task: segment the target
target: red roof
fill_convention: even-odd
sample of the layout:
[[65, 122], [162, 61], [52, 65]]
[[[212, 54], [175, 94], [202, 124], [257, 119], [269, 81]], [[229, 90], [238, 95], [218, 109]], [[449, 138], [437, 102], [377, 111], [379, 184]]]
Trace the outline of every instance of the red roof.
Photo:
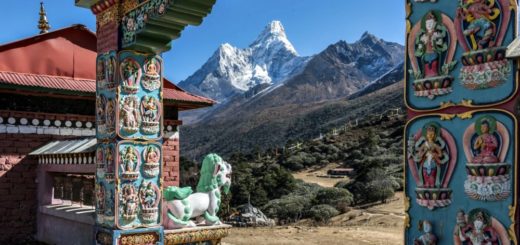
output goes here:
[[[96, 38], [95, 34], [82, 25], [75, 25], [70, 27], [39, 35], [0, 46], [0, 87], [43, 91], [50, 91], [57, 94], [84, 94], [89, 96], [95, 94], [96, 86], [95, 82]], [[186, 92], [164, 78], [164, 89], [163, 94], [166, 102], [172, 102], [182, 109], [189, 109], [209, 106], [215, 103], [213, 100]]]
[[10, 72], [4, 72], [0, 71], [0, 83], [18, 86], [25, 86], [35, 88], [35, 89], [40, 88], [55, 90], [61, 90], [73, 92], [95, 93], [96, 87], [95, 80], [85, 79], [75, 79], [70, 77], [58, 76], [54, 76], [35, 74], [22, 73]]

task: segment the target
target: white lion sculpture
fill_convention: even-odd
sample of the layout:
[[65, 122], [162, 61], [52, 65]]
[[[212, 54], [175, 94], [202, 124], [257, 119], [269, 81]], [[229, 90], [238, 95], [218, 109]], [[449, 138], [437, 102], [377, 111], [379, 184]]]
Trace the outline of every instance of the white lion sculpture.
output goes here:
[[[196, 193], [193, 192], [191, 187], [185, 187], [181, 188], [174, 186], [169, 186], [163, 191], [165, 202], [165, 209], [166, 217], [164, 223], [164, 228], [173, 228], [194, 227], [198, 224], [211, 225], [221, 225], [220, 219], [216, 215], [219, 209], [221, 201], [221, 192], [220, 188], [224, 186], [224, 192], [228, 193], [231, 183], [231, 176], [232, 170], [231, 165], [224, 161], [221, 157], [216, 154], [208, 154], [203, 161]], [[197, 218], [197, 224], [190, 219]]]

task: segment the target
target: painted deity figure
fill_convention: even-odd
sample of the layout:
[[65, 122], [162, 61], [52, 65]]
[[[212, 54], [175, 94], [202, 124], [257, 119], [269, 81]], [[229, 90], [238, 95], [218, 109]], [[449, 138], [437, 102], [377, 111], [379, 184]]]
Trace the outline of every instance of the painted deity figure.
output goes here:
[[465, 227], [461, 227], [457, 238], [460, 242], [460, 244], [483, 245], [498, 245], [500, 241], [500, 236], [492, 225], [491, 222], [491, 218], [487, 212], [481, 209], [472, 210], [473, 213], [470, 212], [468, 219], [468, 223]]
[[158, 151], [156, 147], [150, 146], [148, 149], [146, 158], [146, 162], [149, 163], [155, 163], [159, 162], [159, 155], [157, 151]]
[[107, 217], [105, 218], [109, 218], [114, 216], [114, 203], [113, 201], [114, 193], [112, 189], [108, 191], [107, 190], [107, 195], [105, 200], [105, 204], [107, 208], [105, 209], [105, 213], [104, 213]]
[[123, 104], [121, 110], [121, 115], [120, 115], [122, 122], [123, 129], [130, 132], [134, 132], [136, 131], [138, 127], [139, 121], [138, 111], [136, 103], [137, 98], [132, 96], [129, 96], [124, 98]]
[[116, 61], [114, 56], [110, 56], [108, 60], [107, 61], [108, 64], [106, 65], [108, 66], [107, 71], [107, 88], [109, 89], [113, 89], [115, 86], [115, 81], [116, 65]]
[[102, 212], [105, 208], [105, 189], [102, 183], [97, 183], [96, 186], [96, 205], [98, 210]]
[[440, 165], [445, 163], [441, 159], [443, 156], [442, 146], [438, 141], [439, 128], [436, 127], [432, 124], [426, 128], [425, 141], [418, 150], [418, 154], [421, 158], [420, 172], [421, 176], [422, 183], [422, 187], [429, 188], [440, 187]]
[[155, 98], [150, 96], [150, 97], [144, 99], [143, 104], [144, 111], [143, 116], [144, 121], [149, 122], [154, 122], [156, 119], [158, 110]]
[[423, 64], [423, 77], [425, 78], [439, 76], [441, 61], [440, 57], [442, 53], [447, 51], [448, 45], [445, 40], [447, 33], [446, 28], [442, 24], [441, 15], [436, 12], [431, 11], [422, 18], [421, 23], [421, 29], [416, 39], [416, 51], [415, 55], [420, 58]]
[[138, 197], [135, 188], [133, 184], [127, 184], [129, 185], [124, 185], [122, 191], [122, 212], [123, 218], [127, 219], [128, 220], [134, 220], [137, 215], [138, 201]]
[[139, 63], [134, 59], [129, 57], [129, 58], [124, 59], [121, 63], [120, 71], [121, 75], [122, 83], [122, 90], [128, 93], [135, 93], [139, 90], [138, 85], [139, 81], [141, 78], [141, 71]]
[[408, 55], [410, 59], [410, 68], [409, 73], [414, 79], [412, 84], [415, 96], [433, 99], [437, 96], [445, 95], [452, 92], [452, 83], [454, 79], [450, 74], [457, 62], [453, 60], [456, 49], [457, 38], [455, 34], [455, 27], [450, 17], [437, 10], [428, 11], [412, 28], [408, 40]]
[[474, 143], [473, 148], [476, 152], [480, 152], [473, 158], [473, 163], [498, 163], [499, 161], [496, 155], [495, 156], [495, 151], [498, 147], [498, 141], [496, 137], [490, 133], [490, 131], [494, 132], [496, 129], [490, 129], [490, 122], [487, 120], [483, 120], [480, 124], [480, 126], [477, 130], [479, 135]]
[[145, 72], [143, 80], [143, 87], [148, 90], [151, 91], [155, 90], [159, 88], [161, 84], [160, 81], [160, 74], [161, 64], [159, 60], [157, 58], [153, 57], [153, 58], [148, 59], [145, 64]]
[[107, 173], [113, 173], [113, 165], [114, 161], [113, 156], [112, 147], [108, 146], [109, 147], [106, 147], [105, 151], [106, 165]]
[[143, 181], [141, 185], [141, 192], [140, 194], [142, 198], [142, 203], [145, 208], [154, 208], [154, 205], [156, 201], [157, 195], [156, 191], [155, 190], [152, 185], [152, 182], [148, 182], [147, 184]]
[[466, 88], [471, 90], [494, 88], [504, 83], [508, 80], [512, 70], [512, 63], [506, 59], [505, 55], [507, 47], [502, 45], [507, 35], [511, 35], [514, 32], [509, 31], [511, 17], [514, 16], [510, 10], [516, 2], [505, 0], [460, 0], [455, 20], [457, 29], [458, 40], [461, 46], [465, 51], [461, 58], [463, 65], [459, 74], [462, 85]]
[[465, 130], [463, 138], [464, 149], [467, 161], [466, 166], [467, 174], [467, 178], [464, 184], [466, 194], [473, 199], [478, 200], [495, 201], [507, 199], [511, 192], [511, 180], [510, 173], [511, 165], [506, 160], [510, 142], [510, 133], [504, 124], [491, 115], [485, 115], [480, 117]]
[[114, 106], [115, 107], [114, 103], [115, 103], [113, 99], [109, 99], [107, 102], [106, 116], [106, 120], [107, 126], [112, 131], [115, 125], [115, 110]]
[[470, 3], [463, 4], [463, 8], [459, 8], [459, 14], [470, 23], [468, 27], [464, 30], [463, 34], [470, 37], [472, 43], [473, 49], [483, 49], [495, 46], [494, 42], [494, 38], [496, 34], [497, 30], [495, 23], [493, 22], [500, 14], [500, 10], [488, 4], [488, 0], [475, 0]]
[[159, 149], [155, 146], [149, 146], [147, 147], [146, 147], [143, 153], [143, 157], [145, 162], [143, 168], [143, 173], [145, 176], [150, 178], [158, 175], [160, 171], [160, 163], [159, 165], [160, 158], [160, 154]]
[[451, 204], [451, 198], [452, 192], [449, 187], [449, 183], [457, 163], [457, 150], [455, 140], [448, 131], [441, 127], [439, 123], [435, 122], [428, 122], [421, 127], [418, 131], [408, 138], [407, 147], [407, 157], [408, 167], [416, 184], [415, 193], [416, 191], [416, 202], [421, 206], [427, 207], [429, 209], [433, 209], [437, 207], [445, 207]]
[[127, 146], [126, 149], [122, 159], [123, 160], [123, 164], [122, 168], [123, 168], [125, 172], [135, 172], [136, 167], [137, 163], [138, 157], [135, 153], [135, 149], [131, 146]]
[[423, 233], [422, 235], [414, 240], [414, 245], [436, 245], [437, 243], [437, 238], [435, 234], [433, 234], [432, 229], [432, 225], [430, 221], [425, 220], [419, 222], [419, 228]]

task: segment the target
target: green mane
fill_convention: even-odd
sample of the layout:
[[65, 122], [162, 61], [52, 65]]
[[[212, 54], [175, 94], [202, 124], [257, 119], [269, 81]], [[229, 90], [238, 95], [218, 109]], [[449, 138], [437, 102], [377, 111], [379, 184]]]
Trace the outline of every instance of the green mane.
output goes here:
[[199, 181], [197, 185], [197, 192], [208, 192], [214, 190], [218, 188], [217, 180], [216, 176], [212, 176], [218, 163], [222, 161], [222, 158], [216, 154], [211, 153], [213, 154], [208, 154], [203, 160], [201, 169], [200, 173], [200, 177]]

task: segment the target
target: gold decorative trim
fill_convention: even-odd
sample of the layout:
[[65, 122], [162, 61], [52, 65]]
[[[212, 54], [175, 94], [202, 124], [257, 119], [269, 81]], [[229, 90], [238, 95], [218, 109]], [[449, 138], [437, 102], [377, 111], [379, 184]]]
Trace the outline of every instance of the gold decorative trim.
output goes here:
[[123, 245], [131, 245], [152, 244], [156, 244], [159, 240], [159, 234], [155, 233], [146, 233], [144, 234], [140, 234], [122, 235], [122, 237], [120, 240], [120, 244]]
[[96, 20], [97, 18], [97, 21], [98, 27], [102, 27], [111, 22], [117, 22], [119, 21], [118, 14], [118, 6], [119, 5], [115, 4], [114, 5], [110, 7], [104, 11], [98, 14]]
[[455, 118], [456, 114], [439, 114], [440, 118], [440, 120], [446, 121], [453, 120], [451, 119]]
[[473, 115], [473, 111], [469, 111], [467, 112], [461, 113], [457, 115], [460, 119], [464, 120], [467, 119], [471, 119], [473, 117], [472, 113]]
[[213, 245], [214, 244], [219, 244], [222, 238], [228, 236], [231, 226], [223, 226], [214, 228], [210, 227], [201, 229], [192, 228], [194, 229], [174, 230], [176, 231], [168, 230], [164, 230], [164, 244], [167, 245], [185, 244], [189, 244], [207, 241], [211, 241]]
[[453, 103], [454, 102], [448, 101], [446, 102], [441, 102], [440, 105], [440, 109], [442, 109], [450, 107], [457, 105]]
[[457, 104], [461, 106], [471, 107], [472, 106], [472, 102], [474, 101], [467, 99], [469, 100], [463, 99], [462, 101]]

